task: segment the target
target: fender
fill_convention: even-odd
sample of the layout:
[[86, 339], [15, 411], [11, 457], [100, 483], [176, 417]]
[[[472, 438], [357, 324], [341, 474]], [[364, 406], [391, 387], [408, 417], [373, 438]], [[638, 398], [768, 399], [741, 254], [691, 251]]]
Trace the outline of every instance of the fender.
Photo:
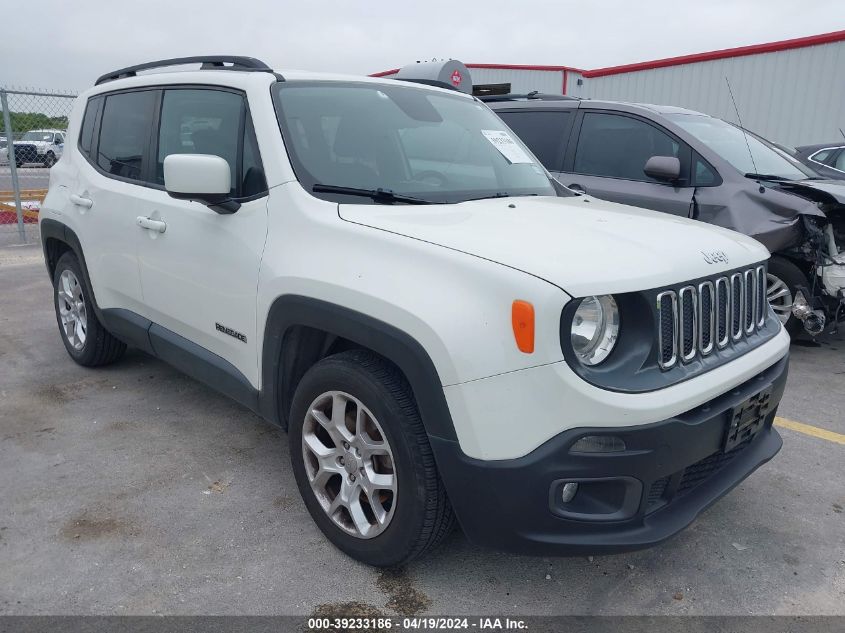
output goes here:
[[144, 324], [145, 319], [126, 310], [119, 309], [109, 310], [102, 310], [97, 303], [81, 244], [75, 232], [62, 222], [50, 219], [43, 219], [40, 224], [41, 239], [45, 262], [51, 281], [57, 258], [53, 258], [47, 246], [48, 240], [53, 238], [67, 245], [77, 258], [82, 269], [83, 281], [91, 301], [96, 316], [108, 331], [121, 340], [150, 354], [155, 355], [147, 331], [149, 323]]
[[405, 332], [365, 314], [325, 301], [298, 295], [284, 295], [273, 301], [267, 317], [262, 355], [262, 388], [260, 402], [261, 414], [266, 418], [286, 428], [290, 399], [283, 374], [281, 355], [285, 337], [293, 326], [305, 326], [321, 330], [372, 350], [395, 364], [409, 381], [428, 435], [447, 440], [458, 441], [439, 376], [431, 358], [419, 342]]

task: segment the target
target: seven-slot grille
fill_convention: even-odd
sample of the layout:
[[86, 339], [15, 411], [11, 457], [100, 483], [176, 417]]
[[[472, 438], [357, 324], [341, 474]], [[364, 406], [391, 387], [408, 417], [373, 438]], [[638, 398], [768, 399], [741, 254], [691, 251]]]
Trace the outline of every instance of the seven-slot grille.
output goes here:
[[687, 363], [699, 356], [706, 356], [713, 352], [753, 334], [765, 323], [767, 312], [766, 289], [766, 271], [763, 265], [673, 290], [661, 291], [657, 296], [659, 366], [666, 371], [680, 363]]

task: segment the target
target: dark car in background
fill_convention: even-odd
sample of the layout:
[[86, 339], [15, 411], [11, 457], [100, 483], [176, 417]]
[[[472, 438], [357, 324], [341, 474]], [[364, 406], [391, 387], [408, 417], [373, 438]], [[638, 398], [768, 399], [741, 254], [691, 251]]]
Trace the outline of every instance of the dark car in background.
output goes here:
[[845, 314], [845, 253], [839, 253], [845, 242], [845, 183], [825, 179], [781, 150], [729, 123], [695, 111], [666, 106], [586, 100], [531, 94], [482, 98], [529, 147], [562, 184], [576, 191], [611, 201], [652, 209], [725, 227], [756, 238], [773, 253], [769, 268], [767, 294], [771, 306], [792, 334], [799, 332], [802, 325], [812, 334], [820, 332], [827, 322]]
[[841, 180], [845, 180], [845, 142], [841, 141], [835, 142], [796, 147], [793, 156], [825, 178]]

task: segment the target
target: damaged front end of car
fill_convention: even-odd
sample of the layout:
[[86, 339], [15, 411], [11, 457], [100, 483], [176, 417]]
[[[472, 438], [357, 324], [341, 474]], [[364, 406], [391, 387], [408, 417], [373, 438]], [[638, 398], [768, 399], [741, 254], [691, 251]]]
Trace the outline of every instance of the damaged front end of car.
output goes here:
[[[772, 306], [777, 311], [780, 306], [784, 323], [790, 314], [803, 325], [803, 329], [815, 337], [827, 327], [845, 318], [845, 185], [832, 181], [815, 180], [793, 181], [781, 179], [758, 179], [751, 188], [747, 183], [736, 185], [727, 201], [716, 193], [703, 188], [695, 191], [696, 219], [735, 230], [755, 238], [766, 246], [772, 254], [787, 260], [801, 271], [805, 281], [790, 290], [791, 305]], [[770, 287], [770, 303], [773, 298]]]

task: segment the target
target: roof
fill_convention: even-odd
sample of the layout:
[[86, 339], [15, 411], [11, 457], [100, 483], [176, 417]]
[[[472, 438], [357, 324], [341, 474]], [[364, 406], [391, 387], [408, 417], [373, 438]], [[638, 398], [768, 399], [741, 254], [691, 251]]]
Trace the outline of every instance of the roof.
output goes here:
[[[465, 64], [469, 68], [479, 68], [513, 70], [570, 71], [577, 72], [588, 78], [598, 77], [679, 65], [782, 51], [831, 43], [845, 41], [845, 29], [827, 33], [767, 43], [744, 46], [628, 64], [588, 70], [567, 66], [497, 64]], [[387, 76], [395, 73], [400, 69], [392, 69], [375, 73], [371, 76]]]

